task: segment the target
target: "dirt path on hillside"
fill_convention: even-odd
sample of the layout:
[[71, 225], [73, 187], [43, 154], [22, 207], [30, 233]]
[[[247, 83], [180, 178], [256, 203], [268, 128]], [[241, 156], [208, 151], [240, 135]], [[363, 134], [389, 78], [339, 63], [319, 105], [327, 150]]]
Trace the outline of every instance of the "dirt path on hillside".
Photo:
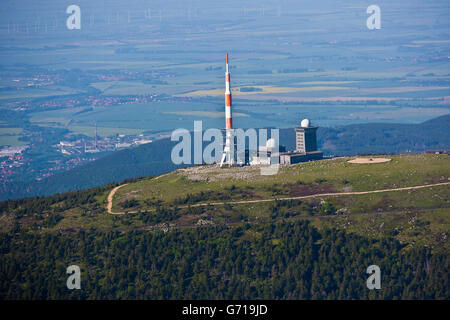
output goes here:
[[107, 201], [108, 201], [107, 206], [107, 210], [109, 214], [124, 214], [122, 213], [114, 213], [112, 212], [113, 198], [114, 195], [118, 190], [119, 189], [129, 184], [122, 184], [124, 185], [120, 185], [112, 189], [108, 196]]
[[[125, 214], [125, 212], [118, 212], [116, 213], [112, 212], [113, 200], [113, 198], [116, 192], [121, 188], [127, 185], [128, 185], [128, 183], [126, 184], [120, 185], [112, 189], [110, 193], [108, 194], [107, 203], [107, 211], [109, 214], [113, 214], [118, 215]], [[156, 180], [169, 174], [170, 173], [166, 173], [155, 178], [152, 180]], [[134, 212], [128, 212], [131, 213], [136, 213]]]
[[[321, 197], [333, 197], [337, 196], [358, 195], [398, 191], [412, 190], [430, 187], [445, 185], [449, 185], [450, 182], [444, 182], [446, 183], [441, 183], [426, 185], [388, 189], [375, 190], [367, 191], [344, 192], [334, 193], [323, 193], [303, 196], [299, 196], [279, 198], [262, 199], [252, 200], [235, 201], [223, 202], [203, 203], [190, 205], [190, 207], [208, 206], [208, 205], [241, 204], [253, 203], [268, 202], [286, 200], [296, 200], [312, 198]], [[189, 206], [183, 206], [179, 208], [186, 208]]]
[[[388, 192], [398, 191], [413, 190], [425, 188], [438, 186], [449, 185], [450, 182], [444, 182], [446, 183], [441, 183], [408, 187], [375, 190], [367, 191], [363, 191], [332, 193], [325, 193], [302, 196], [287, 197], [281, 198], [260, 199], [256, 200], [247, 200], [237, 201], [221, 202], [203, 203], [190, 205], [191, 207], [210, 206], [229, 204], [231, 205], [236, 204], [258, 203], [263, 202], [270, 202], [278, 200], [296, 200], [312, 198], [321, 197], [333, 197], [338, 196], [359, 195]], [[117, 190], [127, 184], [124, 184], [113, 189], [108, 196], [108, 213], [113, 214], [125, 214], [125, 212], [114, 213], [111, 211], [112, 207], [112, 200], [113, 196]], [[189, 205], [179, 207], [180, 208], [185, 208], [189, 207]], [[157, 179], [165, 175], [154, 178]], [[131, 213], [138, 213], [136, 212], [128, 212]], [[149, 211], [154, 211], [152, 210], [146, 210]]]

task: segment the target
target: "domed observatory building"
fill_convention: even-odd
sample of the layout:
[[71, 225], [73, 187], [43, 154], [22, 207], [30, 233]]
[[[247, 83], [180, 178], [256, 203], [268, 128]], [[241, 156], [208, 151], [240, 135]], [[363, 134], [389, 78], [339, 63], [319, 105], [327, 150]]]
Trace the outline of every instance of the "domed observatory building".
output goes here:
[[290, 152], [280, 153], [280, 164], [292, 164], [302, 162], [315, 160], [319, 160], [323, 158], [323, 153], [317, 149], [317, 138], [316, 134], [318, 127], [311, 125], [309, 119], [303, 119], [301, 122], [300, 127], [295, 127], [294, 129], [296, 133], [296, 150]]
[[295, 127], [296, 137], [296, 152], [305, 153], [315, 151], [317, 151], [317, 140], [316, 135], [317, 127], [310, 126], [310, 122], [309, 119], [302, 119], [300, 127]]

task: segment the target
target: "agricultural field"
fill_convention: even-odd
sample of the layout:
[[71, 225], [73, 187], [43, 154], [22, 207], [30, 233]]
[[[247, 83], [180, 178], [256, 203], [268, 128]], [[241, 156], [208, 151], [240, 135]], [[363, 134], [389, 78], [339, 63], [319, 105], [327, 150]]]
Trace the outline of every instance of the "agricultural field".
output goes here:
[[23, 129], [21, 128], [0, 128], [0, 147], [3, 146], [7, 145], [12, 146], [20, 146], [25, 145], [28, 143], [25, 141], [20, 140], [20, 139], [23, 135]]
[[7, 16], [3, 11], [0, 26], [0, 58], [1, 62], [0, 95], [1, 127], [22, 128], [22, 134], [1, 135], [1, 145], [21, 145], [25, 131], [30, 146], [24, 163], [32, 163], [25, 178], [21, 169], [8, 179], [39, 179], [56, 172], [53, 162], [40, 160], [49, 159], [68, 160], [66, 155], [58, 154], [55, 146], [60, 140], [81, 139], [92, 141], [96, 122], [99, 137], [121, 134], [166, 134], [178, 128], [192, 130], [194, 121], [202, 121], [203, 129], [224, 127], [224, 95], [225, 52], [230, 54], [231, 87], [233, 95], [233, 125], [237, 128], [291, 128], [307, 117], [314, 126], [333, 128], [346, 125], [379, 122], [398, 124], [417, 124], [450, 113], [450, 73], [448, 27], [449, 15], [445, 1], [383, 2], [382, 30], [368, 30], [366, 8], [357, 1], [326, 1], [320, 4], [312, 2], [303, 4], [293, 0], [261, 2], [254, 0], [243, 3], [233, 0], [227, 4], [194, 0], [190, 2], [154, 2], [145, 5], [141, 0], [103, 4], [80, 0], [79, 5], [84, 8], [83, 28], [80, 32], [66, 29], [66, 17], [60, 7], [24, 0]]
[[[444, 54], [449, 47], [443, 16], [434, 16], [431, 8], [442, 5], [439, 0], [428, 4], [407, 5], [400, 3], [383, 4], [389, 13], [386, 23], [380, 33], [370, 32], [365, 29], [366, 14], [364, 8], [348, 4], [343, 5], [333, 2], [323, 5], [308, 4], [308, 10], [292, 3], [267, 5], [264, 16], [256, 9], [243, 8], [239, 5], [223, 8], [201, 4], [202, 10], [189, 19], [183, 4], [170, 4], [162, 19], [144, 19], [142, 4], [137, 3], [129, 21], [122, 15], [126, 4], [112, 3], [103, 14], [92, 10], [89, 15], [97, 16], [97, 23], [89, 21], [82, 34], [70, 34], [58, 24], [52, 26], [44, 40], [34, 35], [28, 39], [20, 38], [21, 46], [14, 46], [14, 34], [4, 35], [5, 50], [0, 52], [0, 56], [8, 69], [0, 83], [3, 88], [22, 87], [20, 91], [3, 90], [0, 100], [23, 99], [89, 92], [90, 88], [99, 90], [101, 95], [136, 95], [162, 93], [172, 96], [204, 97], [208, 95], [219, 96], [223, 94], [224, 53], [229, 50], [231, 58], [232, 87], [236, 97], [245, 98], [284, 101], [288, 98], [319, 98], [324, 97], [359, 98], [363, 107], [367, 100], [379, 98], [410, 99], [412, 104], [425, 98], [443, 98], [449, 94], [448, 61]], [[64, 69], [99, 75], [109, 72], [108, 77], [94, 77], [88, 78], [71, 76], [63, 85], [42, 85], [30, 80], [19, 80], [14, 76], [42, 67], [58, 71]], [[210, 17], [218, 13], [229, 12], [226, 20], [211, 21]], [[117, 74], [138, 74], [131, 79], [110, 80]], [[37, 8], [39, 15], [54, 15], [48, 8]], [[259, 92], [243, 92], [238, 89], [247, 87], [262, 88]], [[441, 104], [430, 102], [429, 107], [440, 107], [448, 111], [448, 103]], [[427, 119], [435, 115], [418, 111]], [[192, 27], [180, 29], [180, 23]], [[409, 20], [415, 18], [415, 25], [410, 25]], [[26, 19], [29, 12], [25, 12], [21, 19]], [[432, 29], [427, 28], [432, 20]], [[331, 7], [334, 14], [328, 14]], [[367, 121], [363, 118], [355, 121]]]
[[149, 84], [145, 84], [141, 82], [117, 81], [113, 81], [109, 82], [103, 82], [93, 83], [89, 85], [100, 90], [102, 93], [102, 95], [147, 95], [155, 92], [155, 88]]
[[0, 95], [0, 101], [9, 100], [31, 99], [36, 98], [42, 98], [60, 96], [71, 95], [76, 94], [81, 92], [67, 87], [48, 87], [44, 89], [28, 88], [24, 88], [24, 89], [11, 92], [3, 92]]

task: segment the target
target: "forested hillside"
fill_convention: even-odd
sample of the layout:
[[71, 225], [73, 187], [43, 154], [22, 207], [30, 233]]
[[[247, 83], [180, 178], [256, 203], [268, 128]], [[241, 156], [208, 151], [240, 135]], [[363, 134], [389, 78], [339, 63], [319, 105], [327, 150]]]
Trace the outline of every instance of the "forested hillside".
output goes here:
[[[65, 235], [16, 233], [12, 235], [2, 234], [0, 241], [2, 260], [0, 267], [0, 299], [6, 299], [446, 299], [450, 297], [448, 274], [450, 259], [448, 254], [431, 254], [431, 250], [425, 248], [402, 252], [402, 245], [393, 239], [373, 240], [335, 230], [320, 231], [304, 222], [262, 225], [245, 225], [241, 227], [203, 227], [192, 230], [153, 233], [141, 231], [99, 233], [94, 231]], [[366, 286], [366, 268], [373, 264], [379, 265], [382, 271], [382, 290], [369, 291]], [[78, 264], [82, 272], [81, 290], [69, 291], [65, 286], [67, 265]]]
[[370, 154], [376, 154], [380, 153], [384, 154], [412, 152], [423, 152], [429, 150], [450, 150], [450, 115], [446, 115], [418, 124], [403, 124], [375, 123], [352, 125], [334, 128], [319, 128], [318, 132], [319, 142], [322, 149], [328, 154], [341, 155]]
[[[113, 198], [112, 208], [116, 214], [110, 214], [106, 209], [108, 196], [116, 184], [46, 197], [4, 201], [0, 205], [0, 299], [304, 299], [450, 299], [450, 288], [448, 274], [450, 261], [448, 236], [449, 224], [449, 158], [445, 155], [395, 155], [390, 162], [375, 164], [352, 164], [345, 158], [312, 162], [283, 167], [276, 176], [261, 176], [258, 168], [233, 168], [219, 169], [213, 166], [202, 166], [180, 169], [165, 176], [125, 180]], [[80, 266], [82, 273], [81, 290], [69, 291], [66, 287], [66, 267], [74, 264]], [[366, 286], [367, 267], [374, 264], [381, 267], [381, 290], [369, 291]]]

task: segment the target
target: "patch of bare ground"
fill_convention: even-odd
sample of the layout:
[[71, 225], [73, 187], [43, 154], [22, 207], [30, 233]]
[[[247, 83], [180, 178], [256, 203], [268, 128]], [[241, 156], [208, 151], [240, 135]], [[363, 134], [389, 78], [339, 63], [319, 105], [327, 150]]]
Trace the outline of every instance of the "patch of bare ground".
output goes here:
[[39, 223], [40, 221], [32, 217], [25, 217], [23, 218], [22, 218], [20, 222], [25, 226], [30, 227], [35, 223]]
[[81, 229], [77, 228], [61, 228], [57, 230], [60, 234], [72, 234], [76, 233]]
[[13, 225], [14, 221], [14, 213], [5, 213], [1, 215], [0, 216], [0, 230], [4, 231], [8, 231], [11, 226]]
[[381, 198], [379, 202], [375, 203], [372, 208], [373, 209], [379, 211], [386, 211], [393, 207], [396, 203], [396, 201], [392, 200], [388, 195], [384, 194]]
[[261, 174], [259, 166], [255, 166], [249, 167], [250, 166], [240, 167], [226, 167], [220, 168], [216, 165], [209, 165], [207, 166], [197, 166], [181, 169], [179, 171], [182, 175], [186, 176], [189, 180], [196, 181], [212, 181], [210, 182], [225, 180], [250, 180]]
[[159, 230], [164, 232], [165, 233], [171, 230], [171, 229], [179, 227], [175, 224], [171, 223], [167, 223], [163, 222], [156, 225], [149, 226], [145, 226], [139, 229], [141, 230], [150, 231], [154, 231]]
[[370, 164], [379, 163], [383, 163], [391, 161], [391, 159], [389, 158], [371, 157], [369, 158], [356, 158], [348, 161], [349, 163], [360, 164]]
[[192, 225], [197, 223], [198, 221], [208, 217], [208, 214], [206, 213], [202, 213], [204, 214], [185, 214], [183, 215], [179, 218], [174, 221], [175, 224], [178, 225]]
[[351, 187], [353, 186], [347, 186], [342, 188], [342, 192], [351, 192], [353, 188]]
[[450, 180], [450, 178], [444, 175], [429, 175], [425, 180], [426, 183], [428, 183], [432, 184], [446, 182]]
[[137, 192], [138, 193], [142, 192], [140, 191], [142, 190], [132, 190], [132, 191], [122, 194], [120, 197], [121, 200], [124, 200], [138, 198]]
[[313, 184], [295, 185], [290, 187], [290, 195], [294, 197], [301, 196], [307, 196], [316, 194], [329, 193], [336, 193], [337, 191], [332, 184], [323, 183], [321, 184]]

